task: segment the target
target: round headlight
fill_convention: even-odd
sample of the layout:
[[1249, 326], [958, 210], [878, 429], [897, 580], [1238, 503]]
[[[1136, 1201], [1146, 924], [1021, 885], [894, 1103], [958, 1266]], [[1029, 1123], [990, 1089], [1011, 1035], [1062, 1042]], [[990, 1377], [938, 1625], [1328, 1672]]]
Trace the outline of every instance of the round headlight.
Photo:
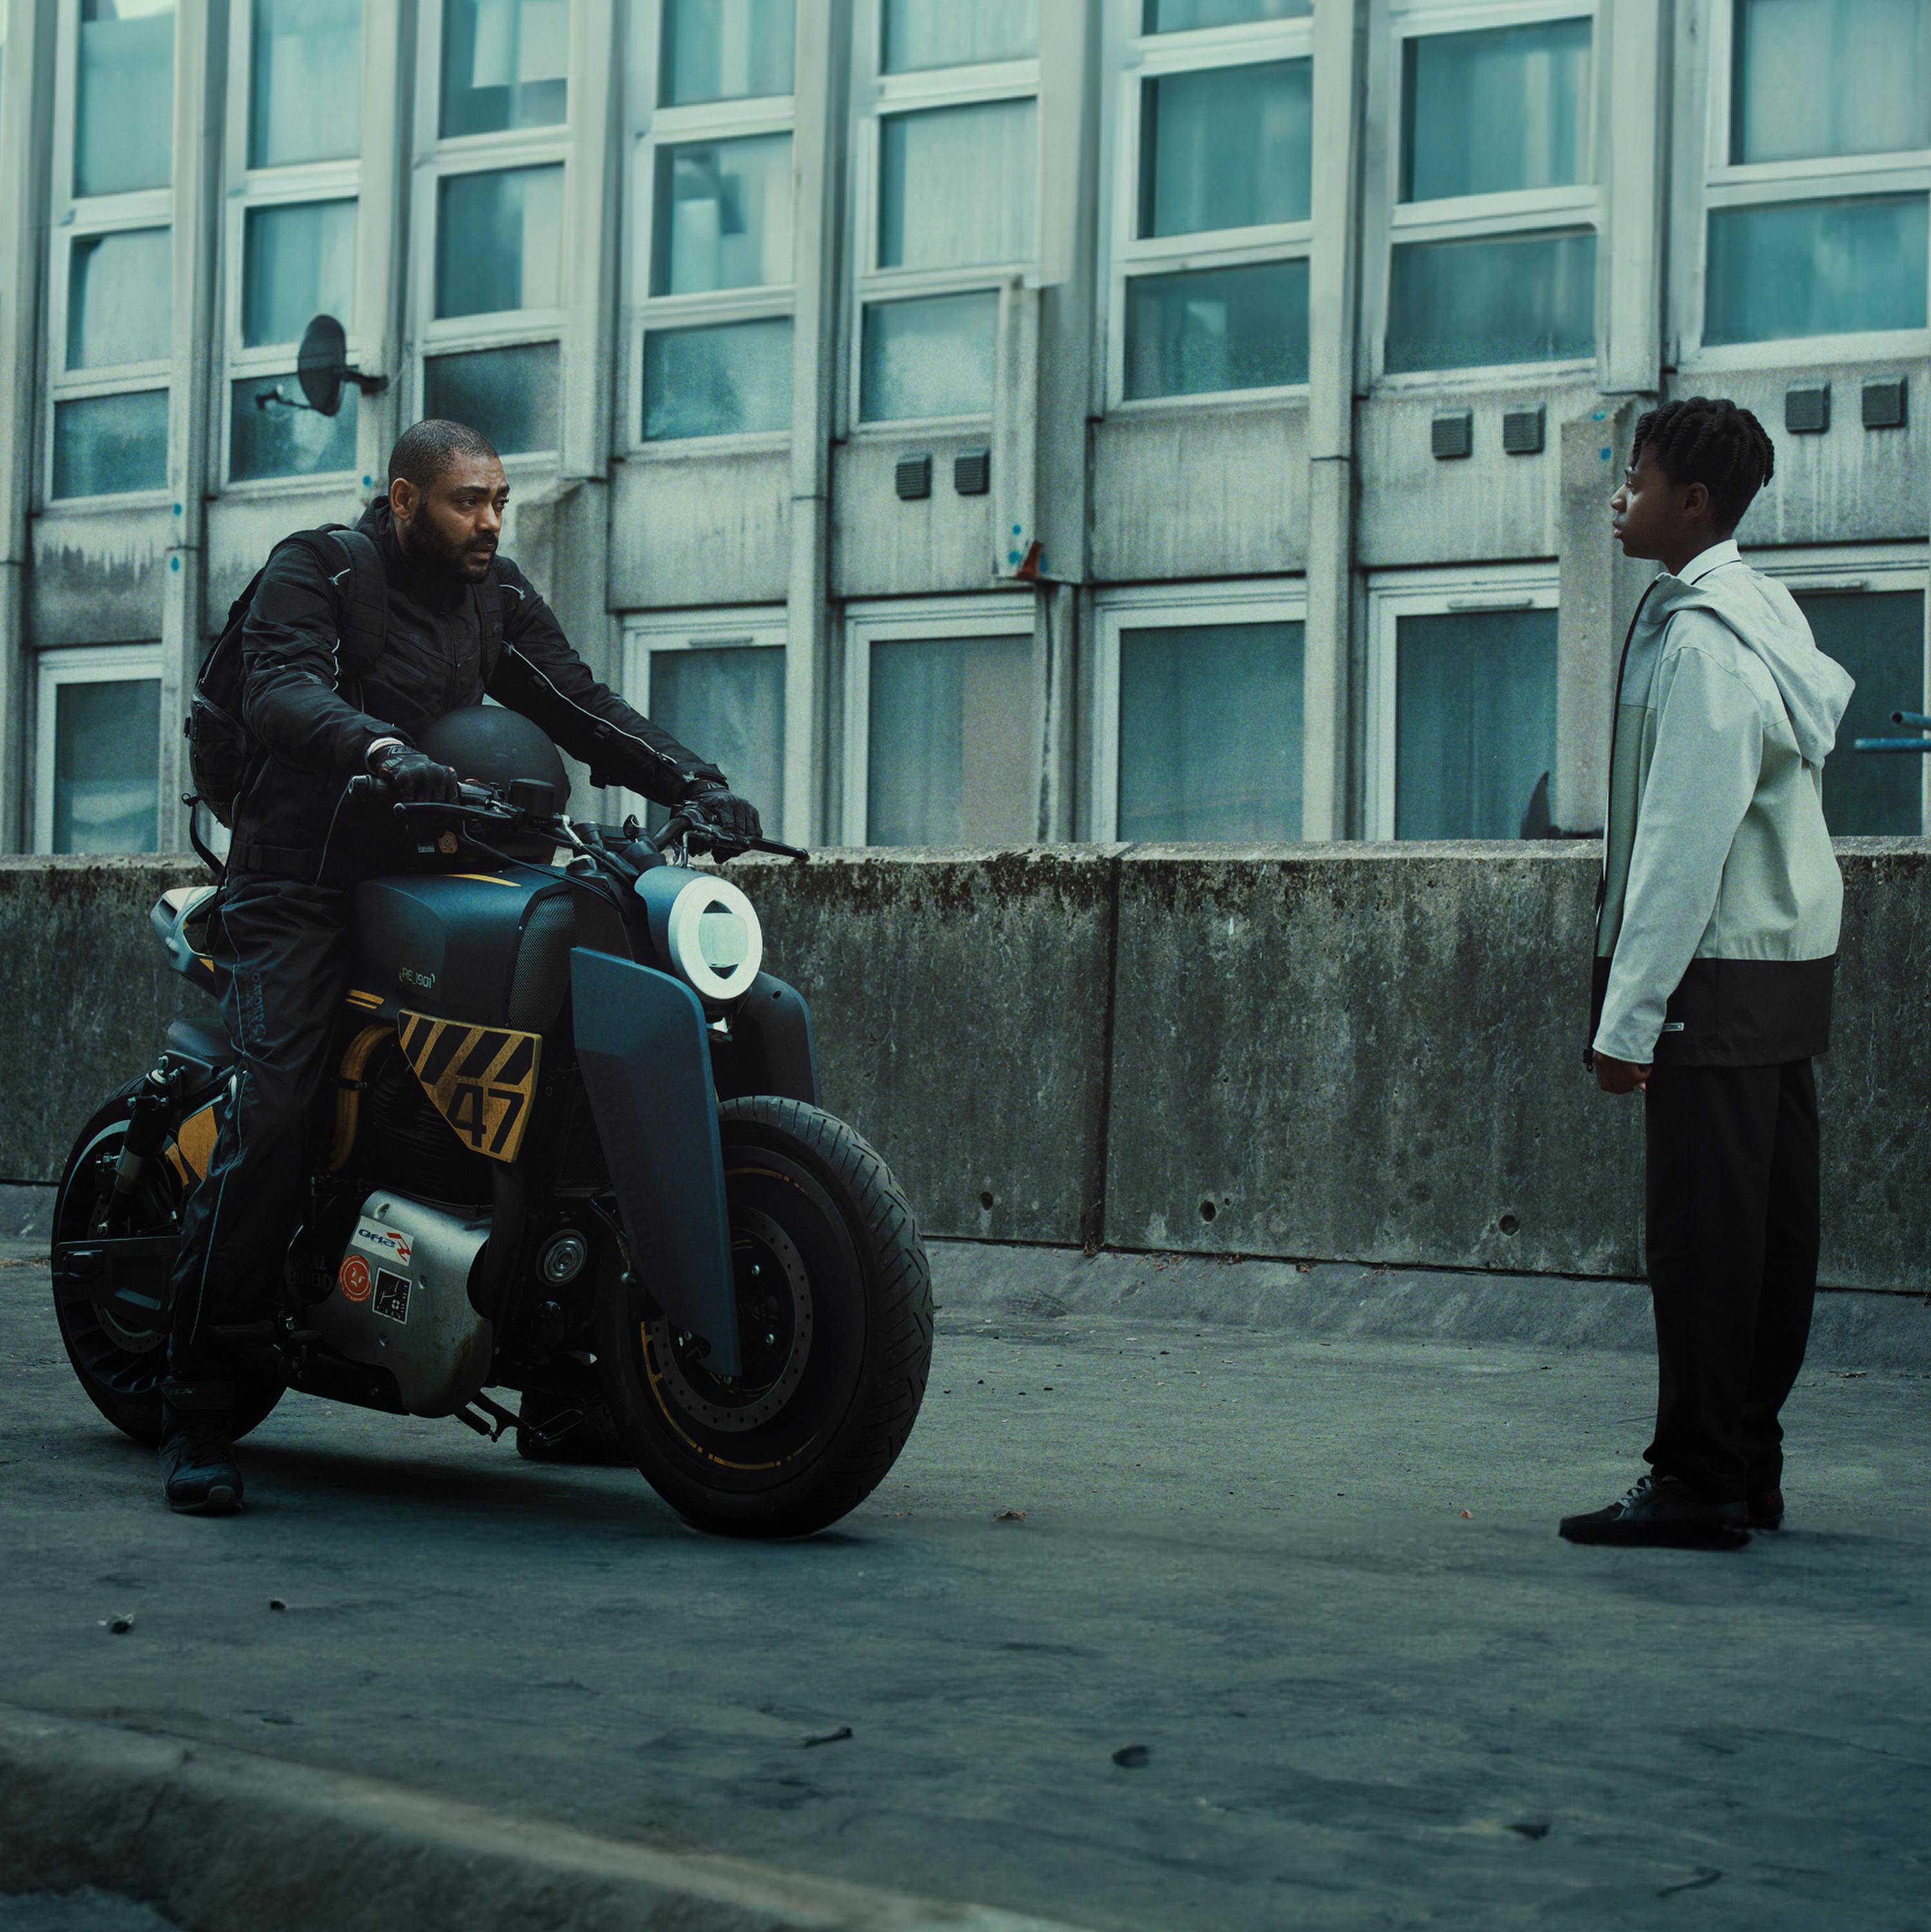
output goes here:
[[761, 928], [756, 912], [745, 892], [727, 879], [707, 877], [693, 880], [679, 891], [670, 908], [666, 936], [671, 958], [677, 970], [702, 997], [715, 1002], [733, 1000], [746, 992], [760, 971], [763, 945]]

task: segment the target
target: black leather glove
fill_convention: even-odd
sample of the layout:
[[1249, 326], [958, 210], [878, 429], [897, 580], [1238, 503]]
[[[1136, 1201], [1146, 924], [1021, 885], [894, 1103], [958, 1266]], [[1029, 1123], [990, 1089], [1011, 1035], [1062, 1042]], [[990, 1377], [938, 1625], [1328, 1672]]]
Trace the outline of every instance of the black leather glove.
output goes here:
[[680, 808], [727, 840], [742, 842], [763, 837], [763, 830], [758, 812], [748, 801], [715, 781], [700, 781], [687, 794]]
[[410, 746], [398, 742], [377, 745], [367, 760], [371, 773], [389, 787], [400, 802], [454, 803], [459, 796], [457, 773]]

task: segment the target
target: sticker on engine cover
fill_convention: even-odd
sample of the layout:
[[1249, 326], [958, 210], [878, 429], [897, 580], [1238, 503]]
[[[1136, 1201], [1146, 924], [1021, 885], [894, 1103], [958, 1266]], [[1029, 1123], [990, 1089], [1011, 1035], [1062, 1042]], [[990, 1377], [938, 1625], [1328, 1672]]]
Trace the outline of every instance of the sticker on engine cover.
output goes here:
[[374, 1313], [399, 1323], [406, 1324], [411, 1284], [409, 1277], [382, 1268], [376, 1271], [373, 1305]]
[[358, 1304], [367, 1301], [373, 1289], [368, 1264], [358, 1255], [350, 1255], [343, 1260], [338, 1273], [337, 1283], [342, 1294], [347, 1301]]
[[535, 1099], [542, 1042], [540, 1036], [500, 1028], [464, 1024], [405, 1010], [397, 1015], [398, 1036], [403, 1054], [442, 1118], [472, 1151], [501, 1162], [514, 1162], [520, 1150]]
[[412, 1253], [412, 1243], [405, 1234], [384, 1227], [365, 1217], [359, 1219], [352, 1246], [391, 1256], [405, 1269], [410, 1265]]

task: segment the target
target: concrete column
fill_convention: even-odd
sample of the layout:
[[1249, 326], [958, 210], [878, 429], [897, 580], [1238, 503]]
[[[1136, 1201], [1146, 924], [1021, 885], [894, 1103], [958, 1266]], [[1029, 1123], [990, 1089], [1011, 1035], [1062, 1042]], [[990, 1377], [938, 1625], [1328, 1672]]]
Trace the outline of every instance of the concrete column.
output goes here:
[[1600, 832], [1606, 818], [1608, 742], [1613, 713], [1613, 688], [1621, 643], [1653, 568], [1625, 560], [1615, 546], [1608, 505], [1627, 458], [1630, 433], [1645, 405], [1641, 398], [1627, 398], [1566, 422], [1561, 428], [1557, 690], [1557, 760], [1550, 806], [1555, 825], [1567, 833]]
[[844, 162], [851, 8], [841, 0], [798, 0], [795, 92], [794, 340], [785, 712], [785, 833], [792, 842], [818, 843], [839, 823], [841, 729], [836, 717], [840, 656], [829, 600], [829, 500], [837, 370]]
[[607, 477], [614, 410], [616, 235], [623, 121], [619, 92], [624, 76], [616, 32], [616, 0], [580, 0], [572, 10], [571, 79], [571, 162], [576, 185], [577, 232], [566, 297], [568, 309], [562, 346], [559, 475], [563, 479]]
[[227, 0], [180, 0], [176, 16], [172, 197], [172, 302], [168, 472], [172, 520], [163, 584], [159, 782], [160, 849], [189, 850], [187, 817], [178, 802], [190, 787], [181, 722], [205, 644], [206, 506], [211, 484], [209, 429], [219, 338], [215, 297], [220, 238], [220, 142], [224, 117], [227, 35]]
[[1359, 254], [1361, 126], [1368, 0], [1316, 0], [1314, 28], [1313, 238], [1310, 268], [1310, 377], [1307, 439], [1310, 518], [1306, 580], [1307, 615], [1305, 633], [1303, 836], [1312, 841], [1345, 838], [1354, 826], [1351, 628], [1355, 481], [1353, 444]]
[[1603, 319], [1600, 385], [1607, 394], [1657, 393], [1662, 362], [1664, 237], [1663, 206], [1672, 125], [1669, 87], [1670, 0], [1609, 0], [1601, 16], [1607, 39], [1597, 92], [1608, 205], [1606, 228], [1599, 256], [1600, 314]]
[[390, 378], [390, 386], [379, 395], [362, 395], [358, 401], [358, 458], [364, 494], [372, 494], [385, 484], [388, 454], [401, 428], [403, 346], [406, 332], [409, 187], [407, 104], [412, 98], [415, 44], [413, 10], [401, 0], [364, 0], [362, 143], [359, 166], [355, 332], [361, 368]]
[[[1041, 215], [1037, 354], [1031, 434], [1035, 532], [1043, 547], [1042, 584], [1036, 610], [1036, 640], [1044, 673], [1042, 781], [1037, 836], [1045, 842], [1067, 842], [1080, 834], [1076, 800], [1084, 718], [1077, 689], [1082, 650], [1081, 586], [1088, 578], [1091, 494], [1087, 424], [1095, 383], [1097, 232], [1102, 199], [1098, 176], [1102, 39], [1099, 0], [1066, 0], [1042, 9], [1040, 46]], [[995, 530], [996, 554], [1010, 530]]]
[[37, 398], [36, 391], [46, 239], [51, 114], [35, 109], [52, 98], [56, 12], [35, 0], [0, 0], [7, 26], [3, 68], [0, 68], [0, 852], [24, 852], [32, 838], [28, 722], [32, 708], [32, 665], [27, 616]]

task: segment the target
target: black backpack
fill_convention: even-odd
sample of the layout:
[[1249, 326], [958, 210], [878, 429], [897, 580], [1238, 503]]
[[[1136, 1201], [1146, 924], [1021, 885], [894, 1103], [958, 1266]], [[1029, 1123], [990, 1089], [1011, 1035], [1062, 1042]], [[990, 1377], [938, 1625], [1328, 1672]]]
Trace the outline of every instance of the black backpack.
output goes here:
[[[267, 567], [265, 563], [235, 600], [196, 680], [184, 726], [194, 792], [186, 803], [205, 805], [223, 825], [230, 826], [256, 747], [241, 716], [244, 670], [241, 634]], [[386, 640], [387, 586], [379, 553], [369, 536], [346, 526], [330, 525], [294, 534], [277, 545], [269, 560], [289, 544], [301, 544], [315, 554], [337, 592], [337, 689], [365, 674], [380, 656]]]

